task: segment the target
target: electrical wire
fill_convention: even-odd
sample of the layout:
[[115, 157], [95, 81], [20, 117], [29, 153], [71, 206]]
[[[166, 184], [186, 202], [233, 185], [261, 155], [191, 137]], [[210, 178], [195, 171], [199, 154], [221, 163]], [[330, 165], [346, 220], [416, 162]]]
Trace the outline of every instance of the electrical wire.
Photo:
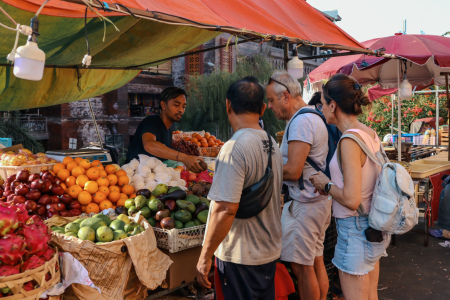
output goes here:
[[17, 27], [17, 22], [1, 7], [0, 8], [0, 12], [1, 10], [6, 17], [8, 17]]
[[17, 30], [13, 28], [5, 25], [1, 23], [0, 22], [0, 26], [5, 28], [6, 29], [13, 31], [15, 31]]
[[35, 15], [37, 18], [44, 7], [50, 0], [46, 0], [41, 6], [36, 13]]

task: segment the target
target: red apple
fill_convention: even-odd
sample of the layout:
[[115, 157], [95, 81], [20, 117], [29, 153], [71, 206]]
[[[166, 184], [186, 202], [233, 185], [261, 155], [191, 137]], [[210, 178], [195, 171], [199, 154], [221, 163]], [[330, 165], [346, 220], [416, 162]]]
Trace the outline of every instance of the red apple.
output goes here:
[[70, 212], [72, 215], [73, 216], [78, 216], [82, 213], [81, 209], [71, 209]]
[[31, 174], [28, 179], [29, 182], [31, 182], [35, 180], [40, 179], [40, 175], [37, 173], [33, 174]]
[[62, 203], [57, 203], [57, 210], [58, 212], [62, 211], [66, 209], [66, 205]]
[[25, 203], [26, 210], [31, 213], [32, 212], [36, 210], [37, 208], [37, 203], [35, 201], [31, 200], [27, 200]]
[[17, 180], [21, 182], [27, 182], [30, 175], [29, 171], [27, 170], [23, 170], [21, 171], [17, 174], [16, 179]]
[[60, 196], [63, 195], [65, 193], [64, 188], [60, 185], [54, 184], [53, 186], [52, 184], [51, 193], [54, 193], [52, 194]]
[[15, 190], [15, 189], [18, 185], [22, 184], [20, 181], [16, 180], [14, 181], [10, 184], [11, 190]]
[[47, 211], [45, 215], [46, 215], [47, 218], [50, 218], [56, 215], [56, 216], [60, 216], [60, 213], [56, 211]]
[[66, 204], [66, 205], [70, 204], [73, 200], [71, 196], [67, 194], [62, 194], [64, 195], [59, 196], [60, 202]]
[[16, 195], [20, 195], [22, 196], [28, 193], [30, 190], [27, 186], [23, 184], [19, 184], [15, 189], [15, 193]]
[[9, 183], [10, 183], [16, 180], [17, 175], [16, 174], [12, 174], [14, 175], [11, 175], [8, 177], [6, 182]]
[[14, 195], [14, 192], [11, 190], [7, 190], [9, 191], [5, 191], [3, 196], [8, 197], [10, 195]]
[[30, 187], [36, 189], [40, 191], [42, 191], [45, 185], [44, 186], [44, 181], [40, 179], [36, 179], [31, 182]]
[[64, 210], [65, 211], [61, 211], [60, 214], [61, 216], [66, 217], [72, 217], [72, 213], [70, 211]]
[[14, 205], [15, 204], [19, 204], [24, 203], [26, 202], [26, 198], [23, 196], [19, 195], [15, 195], [13, 198]]
[[45, 207], [47, 211], [57, 212], [58, 210], [58, 203], [49, 203], [51, 204], [47, 204]]
[[5, 193], [7, 191], [11, 191], [11, 186], [10, 185], [6, 185], [4, 188]]
[[38, 203], [45, 206], [46, 205], [50, 203], [51, 203], [51, 197], [48, 195], [42, 195], [38, 201]]
[[41, 195], [41, 194], [38, 190], [34, 189], [31, 190], [27, 193], [25, 194], [25, 198], [29, 200], [35, 200], [35, 201], [40, 199]]
[[57, 197], [59, 196], [53, 195], [50, 196], [51, 202], [52, 203], [60, 203], [60, 199]]
[[77, 201], [75, 200], [70, 203], [70, 208], [73, 209], [80, 209], [81, 211], [81, 204]]
[[36, 213], [41, 216], [45, 215], [46, 211], [46, 209], [44, 205], [38, 204], [37, 205]]
[[41, 191], [42, 193], [46, 193], [50, 192], [50, 191], [52, 187], [52, 182], [50, 180], [46, 179], [44, 181], [43, 179], [44, 185], [44, 186], [42, 190]]
[[43, 181], [44, 180], [48, 179], [49, 180], [53, 183], [55, 182], [55, 177], [49, 172], [45, 173], [42, 177]]
[[8, 202], [13, 201], [13, 200], [16, 195], [13, 193], [11, 195], [10, 193], [7, 197], [7, 200]]
[[54, 183], [57, 185], [62, 185], [60, 184], [65, 182], [64, 181], [58, 177], [55, 177], [55, 179]]

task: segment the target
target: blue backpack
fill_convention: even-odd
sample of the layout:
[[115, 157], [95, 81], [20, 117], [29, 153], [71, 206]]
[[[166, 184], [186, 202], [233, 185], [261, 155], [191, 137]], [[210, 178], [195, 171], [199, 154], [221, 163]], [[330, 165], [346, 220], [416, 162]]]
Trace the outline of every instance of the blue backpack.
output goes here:
[[[316, 163], [311, 159], [307, 156], [306, 162], [317, 171], [321, 171], [329, 178], [331, 178], [329, 164], [337, 148], [338, 143], [342, 135], [342, 134], [337, 127], [338, 126], [327, 124], [324, 116], [318, 109], [309, 108], [305, 109], [302, 109], [296, 113], [292, 119], [296, 118], [298, 116], [306, 113], [310, 113], [318, 115], [323, 121], [326, 126], [328, 133], [328, 146], [329, 150], [326, 159], [326, 169], [324, 170], [318, 167]], [[298, 180], [301, 191], [305, 189], [303, 181], [303, 172]], [[286, 131], [286, 138], [288, 142], [290, 123]]]

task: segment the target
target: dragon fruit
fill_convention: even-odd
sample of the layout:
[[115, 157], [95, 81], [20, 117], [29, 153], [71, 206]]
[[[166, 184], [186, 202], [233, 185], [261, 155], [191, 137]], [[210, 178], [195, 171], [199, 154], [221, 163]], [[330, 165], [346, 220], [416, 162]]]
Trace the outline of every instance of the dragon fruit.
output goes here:
[[0, 277], [13, 275], [21, 273], [20, 272], [20, 268], [19, 266], [1, 265], [0, 268]]
[[19, 224], [17, 215], [16, 214], [15, 209], [7, 206], [8, 205], [1, 204], [0, 207], [0, 236], [4, 236], [9, 233], [13, 232], [16, 228], [17, 229]]
[[45, 250], [49, 247], [47, 243], [51, 240], [48, 234], [43, 234], [41, 229], [35, 224], [27, 224], [21, 229], [20, 233], [24, 236], [26, 244], [26, 249], [30, 255], [32, 255], [40, 251]]
[[0, 261], [4, 264], [10, 265], [14, 265], [18, 263], [22, 258], [26, 252], [26, 244], [24, 238], [20, 236], [16, 235], [8, 235], [0, 239]]
[[36, 225], [39, 230], [42, 234], [48, 235], [50, 238], [50, 234], [49, 229], [45, 224], [41, 218], [37, 215], [33, 215], [28, 220], [26, 224], [28, 225], [32, 224]]
[[28, 220], [30, 217], [26, 208], [25, 204], [16, 204], [14, 207], [16, 211], [16, 213], [19, 223], [25, 224]]
[[23, 285], [23, 289], [26, 291], [30, 291], [36, 288], [34, 287], [36, 286], [34, 286], [32, 281], [31, 281], [27, 282], [27, 283]]
[[31, 270], [39, 267], [45, 264], [45, 260], [35, 255], [34, 255], [29, 258], [29, 259], [25, 261], [22, 267], [22, 271]]
[[56, 251], [55, 250], [51, 248], [47, 248], [46, 250], [39, 251], [35, 254], [40, 257], [41, 257], [45, 260], [48, 261], [52, 259]]

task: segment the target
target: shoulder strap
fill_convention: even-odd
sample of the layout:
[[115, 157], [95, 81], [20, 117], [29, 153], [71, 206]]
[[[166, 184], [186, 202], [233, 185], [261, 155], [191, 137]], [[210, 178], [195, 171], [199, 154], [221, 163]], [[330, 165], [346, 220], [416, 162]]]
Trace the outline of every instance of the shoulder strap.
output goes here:
[[[345, 138], [349, 138], [355, 141], [360, 147], [363, 152], [374, 162], [378, 165], [382, 167], [383, 167], [383, 163], [380, 162], [380, 161], [373, 153], [363, 141], [357, 136], [353, 134], [348, 134], [348, 133], [343, 135], [339, 141], [336, 151], [337, 151], [337, 159], [340, 171], [342, 171], [341, 172], [343, 176], [343, 171], [341, 162], [340, 145], [341, 141]], [[365, 211], [362, 205], [363, 204], [360, 204], [357, 210], [358, 214], [361, 216], [365, 216], [369, 215]], [[384, 151], [381, 146], [382, 151], [384, 152]]]
[[268, 131], [266, 131], [269, 141], [269, 145], [268, 160], [268, 167], [272, 169], [272, 139]]

